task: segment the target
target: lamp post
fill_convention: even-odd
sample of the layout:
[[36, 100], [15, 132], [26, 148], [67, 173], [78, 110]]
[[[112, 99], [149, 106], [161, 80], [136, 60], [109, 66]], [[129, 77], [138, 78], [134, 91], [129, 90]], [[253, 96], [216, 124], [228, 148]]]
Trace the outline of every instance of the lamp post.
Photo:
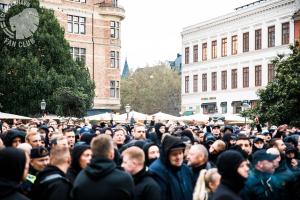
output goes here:
[[127, 122], [129, 118], [129, 114], [131, 107], [128, 103], [125, 107], [125, 110], [127, 114]]
[[[243, 102], [242, 105], [243, 111], [244, 111], [250, 108], [250, 106], [247, 102]], [[247, 124], [246, 123], [246, 115], [244, 112], [245, 116], [245, 129]]]
[[40, 107], [42, 111], [43, 115], [43, 117], [45, 112], [46, 106], [46, 102], [43, 98], [40, 104]]

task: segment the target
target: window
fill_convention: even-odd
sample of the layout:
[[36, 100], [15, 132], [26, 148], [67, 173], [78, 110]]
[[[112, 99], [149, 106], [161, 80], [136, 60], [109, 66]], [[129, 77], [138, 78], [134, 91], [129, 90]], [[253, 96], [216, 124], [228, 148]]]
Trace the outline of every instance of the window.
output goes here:
[[193, 78], [193, 92], [196, 92], [194, 93], [198, 92], [198, 75], [194, 75]]
[[217, 72], [212, 72], [211, 77], [212, 75], [212, 85], [211, 86], [213, 91], [217, 90]]
[[222, 38], [221, 56], [223, 57], [227, 56], [227, 38]]
[[81, 34], [85, 34], [85, 29], [86, 21], [85, 17], [74, 16], [72, 15], [68, 15], [68, 32], [70, 33]]
[[185, 50], [185, 64], [189, 64], [189, 47], [186, 47]]
[[198, 45], [194, 45], [193, 48], [193, 61], [194, 63], [198, 62]]
[[255, 65], [255, 86], [261, 86], [262, 73], [261, 69], [261, 65], [257, 65], [256, 67]]
[[202, 91], [207, 91], [207, 74], [205, 73], [206, 74], [202, 74]]
[[222, 114], [228, 113], [227, 112], [227, 102], [221, 102], [220, 107], [221, 105], [221, 110]]
[[70, 50], [71, 55], [74, 60], [79, 61], [83, 61], [81, 62], [85, 63], [86, 57], [86, 50], [85, 48], [71, 47]]
[[268, 47], [274, 47], [275, 45], [275, 26], [270, 26], [272, 27], [268, 27]]
[[119, 68], [120, 66], [120, 53], [117, 51], [112, 51], [110, 52], [111, 68]]
[[207, 59], [207, 43], [203, 43], [202, 46], [202, 61], [206, 61]]
[[211, 114], [215, 113], [217, 108], [215, 103], [207, 103], [209, 104], [202, 105], [204, 115], [205, 114]]
[[118, 0], [113, 0], [112, 2], [113, 6], [118, 7]]
[[216, 41], [212, 41], [212, 59], [217, 58], [217, 41], [215, 40]]
[[272, 82], [275, 77], [275, 71], [273, 65], [274, 64], [268, 64], [268, 83]]
[[86, 0], [70, 0], [74, 2], [86, 3]]
[[119, 81], [110, 81], [110, 97], [117, 98], [119, 98]]
[[287, 23], [283, 23], [282, 26], [282, 45], [289, 44], [289, 36], [290, 32], [289, 27], [289, 22], [285, 22]]
[[230, 88], [234, 89], [237, 88], [237, 69], [232, 69], [231, 78], [231, 85], [232, 87]]
[[222, 90], [226, 90], [227, 88], [227, 71], [222, 71], [221, 74], [221, 86]]
[[261, 39], [262, 30], [260, 29], [256, 30], [255, 31], [255, 50], [257, 50], [261, 49], [262, 45], [261, 46], [262, 42], [262, 37]]
[[1, 10], [5, 12], [8, 10], [8, 5], [6, 4], [0, 3], [0, 12]]
[[243, 86], [244, 88], [249, 87], [249, 67], [244, 67], [243, 70]]
[[237, 39], [237, 35], [233, 35], [235, 36], [232, 36], [232, 49], [231, 47], [232, 53], [231, 51], [232, 55], [236, 55], [237, 53], [238, 46], [237, 41], [238, 43]]
[[185, 93], [189, 93], [189, 76], [185, 76]]
[[111, 21], [110, 24], [111, 35], [110, 37], [112, 38], [119, 39], [120, 35], [120, 23], [116, 21]]
[[243, 52], [248, 52], [249, 50], [249, 32], [245, 32], [247, 33], [243, 33]]

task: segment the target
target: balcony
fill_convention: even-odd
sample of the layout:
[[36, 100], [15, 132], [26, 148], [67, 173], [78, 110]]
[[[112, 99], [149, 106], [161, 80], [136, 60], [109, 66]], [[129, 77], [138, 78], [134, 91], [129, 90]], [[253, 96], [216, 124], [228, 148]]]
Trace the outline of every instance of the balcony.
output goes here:
[[98, 4], [97, 5], [97, 6], [96, 10], [99, 11], [99, 14], [104, 15], [106, 15], [120, 17], [122, 21], [125, 17], [125, 9], [121, 6], [110, 3], [100, 3]]

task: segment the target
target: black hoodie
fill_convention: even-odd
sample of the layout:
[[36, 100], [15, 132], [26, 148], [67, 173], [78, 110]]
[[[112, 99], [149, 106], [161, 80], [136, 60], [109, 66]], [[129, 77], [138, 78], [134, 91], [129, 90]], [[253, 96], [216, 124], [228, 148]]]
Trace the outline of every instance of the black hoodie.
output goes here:
[[17, 129], [14, 129], [7, 131], [6, 135], [3, 142], [5, 143], [3, 144], [7, 147], [11, 147], [13, 142], [13, 139], [17, 137], [21, 138], [21, 142], [24, 143], [25, 141], [25, 135], [26, 135], [23, 131], [15, 130]]
[[25, 200], [29, 199], [18, 192], [18, 191], [21, 180], [22, 180], [26, 162], [26, 157], [25, 153], [21, 150], [9, 147], [1, 150], [0, 151], [0, 199], [3, 200]]
[[32, 188], [31, 199], [34, 200], [58, 200], [56, 199], [62, 200], [66, 200], [70, 199], [70, 193], [72, 186], [72, 185], [69, 180], [65, 177], [65, 173], [55, 166], [47, 166], [44, 170], [39, 173], [38, 174], [37, 179], [36, 179]]
[[218, 172], [220, 173], [221, 177], [221, 183], [218, 187], [213, 196], [213, 200], [223, 200], [227, 199], [236, 200], [241, 200], [241, 199], [238, 194], [240, 194], [239, 193], [243, 187], [247, 179], [243, 177], [237, 172], [238, 168], [243, 161], [245, 161], [245, 159], [240, 152], [233, 150], [228, 150], [222, 153], [221, 153], [217, 161]]
[[128, 174], [116, 168], [116, 164], [111, 160], [101, 157], [94, 157], [91, 161], [90, 165], [80, 172], [77, 177], [73, 185], [74, 185], [71, 195], [73, 198], [73, 200], [96, 200], [100, 199], [111, 200], [128, 200], [133, 198], [133, 189], [134, 185], [132, 177]]

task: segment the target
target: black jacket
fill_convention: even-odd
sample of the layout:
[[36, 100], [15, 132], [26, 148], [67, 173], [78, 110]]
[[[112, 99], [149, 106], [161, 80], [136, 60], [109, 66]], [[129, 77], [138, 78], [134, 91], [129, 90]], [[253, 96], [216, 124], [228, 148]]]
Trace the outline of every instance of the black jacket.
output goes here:
[[7, 179], [0, 178], [0, 199], [3, 200], [30, 200], [27, 197], [18, 192], [18, 184], [16, 182], [7, 180]]
[[159, 200], [161, 199], [160, 190], [159, 186], [151, 176], [152, 176], [150, 172], [147, 172], [145, 168], [133, 176], [134, 181], [135, 185], [134, 190], [134, 199], [137, 200], [153, 200], [151, 199]]
[[34, 183], [31, 194], [32, 200], [66, 200], [70, 199], [70, 192], [72, 188], [72, 185], [69, 180], [65, 177], [65, 173], [63, 172], [58, 168], [54, 166], [49, 166], [39, 173], [35, 182]]
[[231, 189], [228, 185], [221, 183], [218, 187], [214, 194], [213, 193], [213, 198], [211, 199], [216, 200], [242, 200], [242, 199], [235, 191]]
[[107, 200], [126, 200], [133, 199], [133, 192], [134, 184], [131, 176], [125, 172], [122, 171], [116, 168], [116, 164], [112, 161], [106, 158], [97, 157], [92, 159], [90, 165], [80, 172], [74, 182], [74, 186], [71, 195], [74, 200], [96, 200], [100, 199]]

